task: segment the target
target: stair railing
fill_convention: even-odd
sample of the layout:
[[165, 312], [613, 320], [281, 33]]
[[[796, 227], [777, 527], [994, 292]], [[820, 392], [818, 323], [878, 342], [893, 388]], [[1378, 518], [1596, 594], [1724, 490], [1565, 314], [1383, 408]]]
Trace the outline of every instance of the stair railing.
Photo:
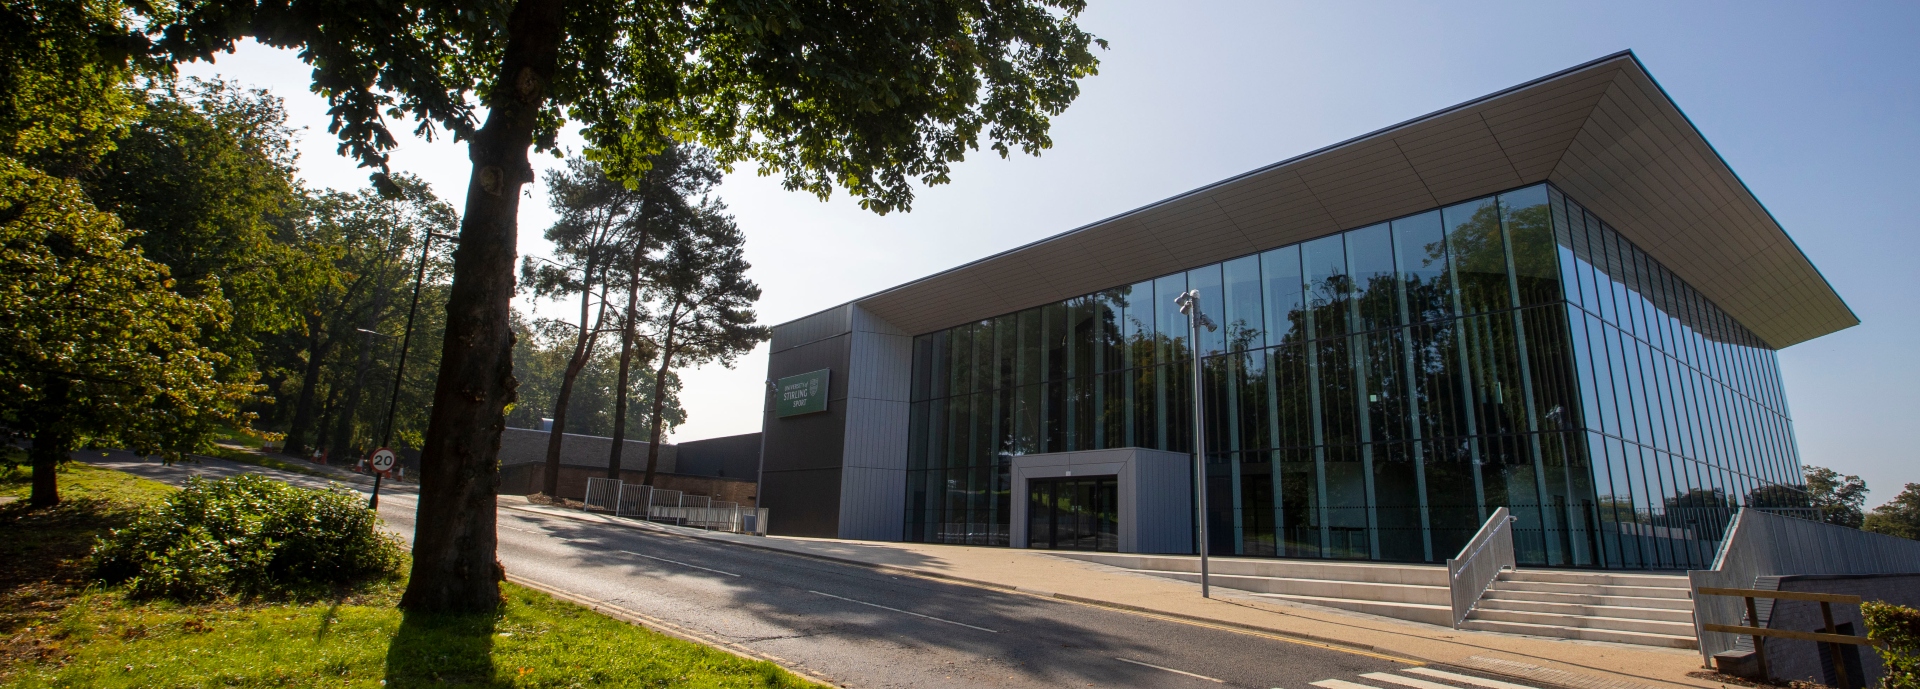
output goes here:
[[1447, 561], [1452, 608], [1453, 627], [1458, 629], [1502, 570], [1516, 569], [1512, 527], [1513, 519], [1506, 507], [1500, 507], [1488, 520], [1470, 541], [1463, 547], [1458, 556]]

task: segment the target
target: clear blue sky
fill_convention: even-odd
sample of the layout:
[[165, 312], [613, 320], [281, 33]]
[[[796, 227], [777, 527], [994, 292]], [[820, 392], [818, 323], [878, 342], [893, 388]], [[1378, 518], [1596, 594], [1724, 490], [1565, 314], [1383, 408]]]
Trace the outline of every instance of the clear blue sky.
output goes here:
[[[1632, 49], [1861, 317], [1863, 325], [1782, 351], [1781, 357], [1804, 462], [1864, 476], [1878, 505], [1920, 477], [1920, 453], [1909, 439], [1920, 415], [1920, 366], [1913, 360], [1920, 331], [1918, 212], [1902, 210], [1920, 196], [1920, 3], [1659, 2], [1655, 3], [1181, 3], [1092, 1], [1082, 24], [1110, 42], [1099, 75], [1084, 82], [1082, 98], [1053, 124], [1055, 147], [1041, 157], [1006, 160], [982, 153], [956, 169], [952, 184], [922, 191], [912, 213], [881, 218], [861, 211], [844, 195], [824, 204], [741, 169], [719, 189], [748, 233], [753, 275], [766, 290], [760, 315], [774, 324], [1393, 123], [1473, 98], [1622, 49]], [[288, 54], [251, 45], [214, 65], [192, 66], [189, 75], [223, 74], [288, 97], [293, 124], [306, 126], [302, 170], [315, 187], [363, 185], [365, 175], [334, 154], [320, 102], [306, 91], [308, 71]], [[693, 372], [685, 398], [692, 419], [674, 437], [684, 440], [758, 430], [764, 351], [734, 369]], [[468, 173], [463, 147], [408, 140], [395, 161], [458, 203]], [[522, 214], [522, 253], [543, 253], [538, 231], [551, 219], [537, 185]], [[547, 315], [556, 306], [522, 303]]]

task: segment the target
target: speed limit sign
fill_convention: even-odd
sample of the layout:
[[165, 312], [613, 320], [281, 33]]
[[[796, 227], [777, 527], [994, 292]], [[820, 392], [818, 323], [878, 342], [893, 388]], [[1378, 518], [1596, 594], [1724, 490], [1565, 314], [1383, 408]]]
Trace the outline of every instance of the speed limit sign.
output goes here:
[[372, 454], [370, 464], [375, 471], [383, 473], [387, 472], [393, 468], [397, 459], [395, 453], [391, 450], [387, 448], [379, 448]]

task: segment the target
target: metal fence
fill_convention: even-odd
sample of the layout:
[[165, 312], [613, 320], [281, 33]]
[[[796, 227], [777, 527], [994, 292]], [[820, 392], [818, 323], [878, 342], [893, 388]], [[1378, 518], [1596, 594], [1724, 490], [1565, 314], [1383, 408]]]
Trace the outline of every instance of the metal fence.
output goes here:
[[1458, 628], [1502, 570], [1515, 569], [1516, 565], [1512, 520], [1507, 507], [1501, 507], [1493, 514], [1482, 528], [1462, 549], [1458, 557], [1447, 560], [1451, 598], [1453, 626]]
[[609, 512], [619, 516], [704, 529], [765, 536], [768, 517], [767, 508], [744, 508], [733, 502], [712, 500], [709, 496], [688, 495], [681, 491], [656, 488], [641, 484], [625, 484], [618, 479], [589, 478], [583, 510]]
[[583, 510], [588, 511], [617, 512], [622, 482], [616, 479], [596, 478], [589, 477], [587, 481]]
[[684, 524], [684, 516], [682, 512], [682, 505], [685, 497], [682, 491], [655, 488], [653, 492], [650, 507], [646, 519], [652, 521], [676, 524]]
[[[1777, 514], [1773, 510], [1749, 509], [1739, 511], [1711, 569], [1688, 571], [1691, 588], [1752, 589], [1759, 577], [1807, 574], [1889, 574], [1920, 573], [1920, 542]], [[1742, 637], [1727, 633], [1706, 631], [1706, 625], [1761, 626], [1764, 620], [1748, 620], [1741, 599], [1718, 596], [1694, 596], [1694, 620], [1701, 654], [1709, 665], [1715, 654], [1735, 649]], [[1763, 610], [1756, 616], [1767, 617]]]
[[623, 484], [620, 489], [618, 505], [615, 512], [616, 516], [645, 518], [651, 506], [653, 487], [643, 484]]

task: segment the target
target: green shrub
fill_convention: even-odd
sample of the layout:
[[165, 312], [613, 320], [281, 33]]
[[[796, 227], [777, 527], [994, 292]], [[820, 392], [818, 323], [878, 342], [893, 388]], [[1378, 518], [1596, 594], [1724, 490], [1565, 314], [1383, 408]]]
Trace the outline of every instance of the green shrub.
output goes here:
[[1920, 689], [1920, 610], [1879, 602], [1865, 602], [1861, 607], [1870, 639], [1880, 642], [1875, 648], [1884, 661], [1886, 672], [1883, 686], [1889, 689]]
[[404, 559], [398, 540], [377, 530], [377, 518], [358, 495], [336, 485], [326, 490], [303, 489], [258, 476], [249, 475], [212, 481], [197, 478], [125, 528], [115, 530], [96, 544], [92, 562], [97, 577], [112, 583], [127, 583], [131, 597], [195, 600], [227, 596], [310, 595], [399, 573]]

